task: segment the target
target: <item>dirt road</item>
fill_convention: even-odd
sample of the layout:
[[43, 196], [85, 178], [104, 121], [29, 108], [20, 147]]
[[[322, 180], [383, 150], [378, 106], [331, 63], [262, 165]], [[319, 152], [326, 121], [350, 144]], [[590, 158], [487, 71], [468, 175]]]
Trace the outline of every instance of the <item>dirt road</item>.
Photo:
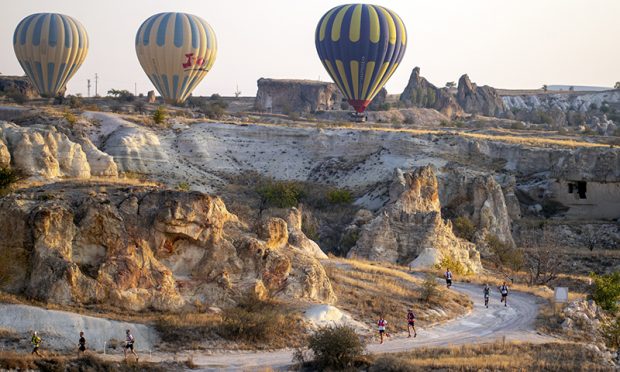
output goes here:
[[[555, 340], [553, 338], [536, 333], [534, 324], [541, 302], [540, 298], [522, 292], [511, 292], [508, 297], [508, 307], [500, 303], [500, 295], [498, 289], [492, 289], [490, 304], [488, 309], [484, 307], [482, 291], [482, 287], [476, 284], [455, 284], [452, 288], [469, 296], [475, 304], [473, 310], [468, 314], [441, 325], [426, 329], [423, 324], [418, 324], [418, 334], [416, 338], [407, 338], [405, 330], [406, 325], [404, 321], [398, 325], [399, 330], [387, 329], [392, 332], [399, 331], [383, 344], [379, 344], [377, 338], [366, 347], [372, 353], [382, 353], [406, 351], [416, 347], [457, 345], [471, 343], [487, 342], [501, 339], [534, 342], [542, 342]], [[263, 367], [284, 368], [292, 362], [292, 349], [272, 352], [235, 353], [219, 355], [210, 355], [192, 354], [193, 361], [204, 370], [251, 370]]]

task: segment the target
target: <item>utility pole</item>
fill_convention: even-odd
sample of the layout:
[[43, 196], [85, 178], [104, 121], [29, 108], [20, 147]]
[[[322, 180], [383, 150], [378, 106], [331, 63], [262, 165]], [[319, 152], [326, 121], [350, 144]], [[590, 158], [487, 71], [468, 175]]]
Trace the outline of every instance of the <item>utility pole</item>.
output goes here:
[[137, 93], [137, 84], [135, 81], [134, 86], [134, 94], [135, 96], [139, 95]]
[[91, 81], [90, 79], [87, 79], [87, 97], [90, 97]]
[[99, 74], [95, 73], [95, 97], [99, 96], [98, 95], [98, 75]]

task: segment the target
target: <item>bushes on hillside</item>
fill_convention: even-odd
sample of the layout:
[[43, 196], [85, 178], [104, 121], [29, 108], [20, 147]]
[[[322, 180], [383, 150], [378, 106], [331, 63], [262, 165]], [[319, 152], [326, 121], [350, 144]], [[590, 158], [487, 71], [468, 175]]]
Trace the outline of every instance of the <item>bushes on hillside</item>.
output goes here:
[[436, 277], [432, 273], [427, 273], [421, 287], [420, 300], [427, 303], [434, 303], [439, 295], [438, 284]]
[[165, 109], [161, 106], [154, 111], [154, 112], [152, 116], [153, 120], [156, 124], [160, 125], [164, 123], [166, 119], [166, 113]]
[[618, 310], [618, 302], [620, 299], [620, 272], [615, 272], [610, 274], [600, 275], [592, 273], [591, 277], [594, 281], [592, 297], [597, 304], [607, 311], [614, 312]]
[[365, 350], [365, 344], [350, 326], [338, 325], [336, 326], [329, 326], [320, 328], [313, 334], [309, 338], [308, 347], [314, 352], [314, 361], [319, 369], [331, 369], [340, 370], [352, 367], [357, 359], [362, 356]]
[[21, 172], [15, 169], [6, 167], [0, 167], [0, 190], [7, 188], [13, 184], [19, 181], [23, 176]]
[[476, 231], [476, 227], [472, 221], [468, 217], [464, 216], [460, 216], [452, 220], [453, 233], [459, 237], [465, 239], [469, 241], [473, 241], [474, 235]]
[[524, 265], [524, 259], [522, 251], [513, 247], [509, 244], [503, 242], [496, 236], [492, 234], [488, 234], [486, 237], [485, 242], [492, 253], [497, 264], [501, 266], [506, 267], [512, 270], [518, 270]]
[[261, 203], [265, 207], [290, 208], [298, 205], [303, 195], [305, 194], [301, 184], [294, 181], [273, 181], [258, 187], [257, 191], [261, 198]]
[[328, 191], [326, 196], [328, 201], [332, 204], [348, 204], [352, 203], [353, 199], [351, 192], [345, 189], [335, 189]]

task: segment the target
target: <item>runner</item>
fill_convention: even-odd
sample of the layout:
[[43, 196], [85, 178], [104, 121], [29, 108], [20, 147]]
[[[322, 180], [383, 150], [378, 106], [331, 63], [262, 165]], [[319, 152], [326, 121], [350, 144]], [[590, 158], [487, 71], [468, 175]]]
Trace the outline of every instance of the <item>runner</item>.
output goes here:
[[77, 352], [78, 357], [80, 356], [80, 352], [83, 354], [85, 354], [86, 346], [86, 341], [84, 337], [84, 333], [82, 330], [79, 334], [80, 336], [78, 346], [78, 354]]
[[489, 299], [490, 295], [490, 288], [488, 284], [489, 283], [486, 283], [484, 289], [484, 297], [485, 307], [488, 308]]
[[446, 270], [446, 271], [445, 275], [447, 288], [450, 288], [452, 284], [452, 274], [448, 267]]
[[414, 333], [414, 339], [417, 335], [417, 333], [415, 327], [415, 314], [412, 309], [409, 309], [407, 315], [407, 319], [408, 327], [407, 327], [409, 335], [408, 336], [410, 339], [411, 335], [411, 329], [413, 329]]
[[501, 297], [501, 302], [504, 302], [505, 306], [507, 306], [507, 302], [508, 288], [505, 281], [504, 281], [502, 286], [500, 287]]
[[137, 354], [134, 349], [134, 344], [135, 340], [129, 329], [127, 330], [126, 331], [126, 339], [125, 343], [124, 354], [125, 360], [127, 360], [127, 352], [128, 348], [130, 350], [132, 354], [134, 354], [136, 358], [136, 362], [137, 362], [139, 358]]
[[35, 354], [40, 357], [42, 357], [42, 356], [39, 352], [40, 345], [42, 341], [41, 337], [38, 336], [38, 332], [36, 331], [34, 331], [32, 336], [31, 339], [31, 344], [33, 345], [33, 349], [30, 355]]
[[380, 319], [377, 324], [378, 324], [378, 329], [380, 336], [380, 343], [383, 344], [384, 340], [384, 335], [385, 333], [388, 338], [389, 336], [386, 332], [387, 321], [384, 318], [382, 314], [380, 317]]

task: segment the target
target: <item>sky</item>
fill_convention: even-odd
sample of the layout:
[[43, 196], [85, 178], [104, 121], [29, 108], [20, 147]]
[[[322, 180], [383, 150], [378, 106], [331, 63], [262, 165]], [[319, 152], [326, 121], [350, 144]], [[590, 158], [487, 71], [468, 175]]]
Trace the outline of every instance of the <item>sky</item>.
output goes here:
[[[386, 86], [389, 93], [400, 93], [406, 85], [413, 68], [419, 65], [422, 76], [441, 87], [448, 81], [457, 81], [464, 72], [477, 84], [510, 89], [534, 89], [546, 84], [609, 86], [620, 80], [620, 0], [376, 0], [371, 3], [393, 9], [404, 20], [408, 34], [408, 46], [403, 61]], [[159, 12], [174, 11], [195, 14], [206, 20], [214, 28], [218, 41], [218, 57], [212, 69], [195, 91], [193, 95], [232, 95], [238, 87], [243, 96], [255, 96], [256, 82], [260, 77], [330, 80], [318, 58], [314, 43], [315, 27], [321, 16], [333, 7], [348, 2], [327, 0], [123, 0], [19, 0], [0, 0], [3, 4], [0, 16], [0, 73], [6, 75], [24, 75], [13, 53], [12, 38], [15, 26], [27, 15], [39, 12], [63, 13], [77, 18], [86, 28], [89, 36], [90, 48], [86, 61], [68, 84], [68, 93], [87, 93], [87, 80], [99, 76], [98, 91], [101, 96], [110, 89], [126, 89], [132, 92], [144, 93], [154, 88], [142, 70], [135, 53], [134, 40], [137, 29], [146, 18]]]

